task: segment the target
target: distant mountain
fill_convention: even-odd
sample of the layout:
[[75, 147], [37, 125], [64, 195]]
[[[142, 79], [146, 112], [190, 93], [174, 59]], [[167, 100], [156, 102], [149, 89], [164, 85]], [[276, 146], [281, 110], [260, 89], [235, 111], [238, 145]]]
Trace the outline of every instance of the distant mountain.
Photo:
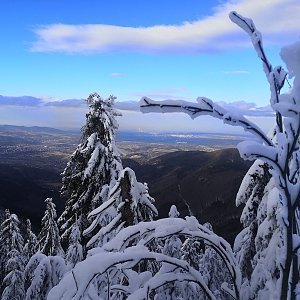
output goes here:
[[18, 132], [22, 131], [38, 133], [50, 133], [61, 134], [65, 133], [65, 132], [59, 129], [54, 128], [50, 127], [31, 126], [25, 126], [7, 125], [0, 125], [0, 132]]
[[[156, 200], [156, 205], [159, 209], [160, 217], [166, 217], [172, 204], [177, 205], [182, 217], [191, 213], [197, 217], [201, 223], [211, 222], [215, 231], [232, 242], [236, 234], [240, 231], [241, 227], [239, 220], [242, 209], [235, 206], [235, 196], [245, 173], [249, 170], [250, 163], [242, 160], [236, 149], [224, 149], [211, 152], [192, 151], [176, 152], [166, 154], [153, 159], [142, 165], [135, 160], [124, 159], [123, 164], [132, 168], [135, 172], [139, 181], [148, 183], [150, 193]], [[64, 206], [64, 200], [60, 198], [59, 192], [61, 184], [61, 178], [57, 169], [44, 169], [32, 166], [0, 164], [0, 206], [9, 209], [21, 217], [30, 218], [35, 226], [39, 226], [45, 208], [44, 199], [52, 196], [57, 205], [58, 213], [61, 213]]]
[[11, 213], [15, 213], [22, 219], [30, 218], [35, 228], [39, 227], [46, 206], [44, 200], [48, 197], [52, 197], [57, 206], [58, 212], [61, 212], [64, 206], [64, 202], [60, 198], [59, 192], [60, 188], [60, 174], [55, 170], [47, 170], [39, 168], [20, 165], [16, 165], [0, 164], [0, 209], [10, 208]]
[[245, 174], [250, 167], [250, 163], [241, 159], [236, 149], [224, 149], [211, 152], [194, 151], [184, 152], [175, 152], [163, 155], [151, 160], [147, 163], [142, 165], [132, 160], [125, 160], [124, 165], [129, 166], [135, 170], [138, 180], [148, 182], [150, 194], [156, 199], [156, 203], [161, 217], [166, 217], [172, 204], [176, 204], [183, 217], [191, 213], [196, 216], [201, 223], [210, 222], [217, 233], [225, 237], [232, 243], [235, 236], [241, 229], [240, 221], [241, 207], [237, 208], [235, 205], [235, 196], [242, 180]]
[[[198, 141], [200, 146], [206, 142], [218, 145], [220, 141], [237, 142], [241, 137], [222, 136], [203, 134], [160, 134], [128, 133], [121, 132], [118, 137], [128, 142], [122, 145], [129, 156], [135, 159], [123, 159], [123, 165], [131, 167], [136, 173], [139, 181], [148, 183], [150, 193], [155, 199], [161, 217], [167, 216], [170, 206], [176, 204], [182, 216], [193, 214], [198, 218], [201, 223], [211, 222], [216, 232], [222, 235], [232, 242], [235, 235], [241, 229], [239, 220], [241, 208], [235, 208], [235, 196], [242, 179], [251, 164], [242, 160], [235, 149], [224, 149], [210, 152], [198, 151], [175, 151], [178, 147], [177, 144], [187, 140], [187, 146]], [[79, 139], [79, 133], [71, 133], [62, 130], [44, 127], [29, 127], [5, 125], [0, 125], [0, 208], [10, 208], [12, 213], [16, 213], [21, 217], [30, 218], [35, 226], [39, 226], [45, 207], [44, 201], [46, 197], [53, 197], [60, 215], [64, 206], [64, 200], [60, 198], [59, 192], [61, 185], [61, 174], [71, 154], [77, 146]], [[143, 155], [148, 151], [156, 155]], [[170, 150], [175, 152], [162, 152], [166, 150]]]

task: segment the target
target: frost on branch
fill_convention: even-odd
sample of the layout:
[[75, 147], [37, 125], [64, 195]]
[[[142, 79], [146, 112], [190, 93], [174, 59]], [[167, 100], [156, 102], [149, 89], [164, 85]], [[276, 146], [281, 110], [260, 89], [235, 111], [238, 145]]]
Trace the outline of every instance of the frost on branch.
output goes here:
[[257, 141], [249, 141], [239, 144], [238, 148], [242, 157], [251, 160], [257, 160], [246, 176], [239, 191], [237, 198], [237, 204], [246, 203], [241, 219], [245, 229], [238, 235], [235, 244], [235, 250], [241, 268], [243, 277], [241, 292], [242, 299], [295, 299], [299, 294], [299, 245], [298, 241], [299, 233], [300, 186], [299, 181], [300, 159], [300, 145], [299, 141], [300, 123], [300, 42], [282, 49], [281, 55], [286, 64], [289, 71], [289, 77], [294, 77], [294, 84], [288, 93], [280, 94], [285, 81], [287, 73], [281, 66], [273, 67], [269, 61], [263, 47], [262, 36], [255, 26], [252, 20], [244, 17], [233, 11], [230, 15], [231, 20], [244, 30], [250, 37], [254, 48], [263, 65], [263, 69], [270, 87], [270, 103], [276, 115], [276, 124], [271, 139], [266, 136], [262, 130], [242, 116], [228, 112], [207, 98], [198, 98], [197, 103], [193, 103], [182, 101], [154, 101], [145, 97], [141, 99], [140, 104], [142, 112], [185, 112], [193, 118], [203, 115], [208, 115], [222, 120], [226, 124], [241, 127], [255, 136]]

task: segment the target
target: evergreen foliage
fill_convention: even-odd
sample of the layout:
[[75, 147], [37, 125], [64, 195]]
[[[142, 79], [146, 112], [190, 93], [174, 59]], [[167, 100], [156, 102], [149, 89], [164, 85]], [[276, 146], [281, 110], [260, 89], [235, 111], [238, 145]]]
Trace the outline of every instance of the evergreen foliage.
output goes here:
[[[179, 218], [179, 213], [175, 205], [171, 207], [168, 218], [153, 221], [157, 213], [153, 199], [149, 194], [147, 185], [137, 182], [134, 171], [129, 168], [123, 170], [120, 158], [114, 139], [117, 124], [115, 120], [116, 113], [113, 108], [114, 96], [104, 100], [94, 92], [87, 100], [90, 110], [86, 117], [86, 124], [82, 130], [82, 140], [64, 171], [62, 193], [68, 197], [65, 210], [59, 220], [63, 237], [68, 245], [65, 263], [56, 220], [56, 210], [51, 198], [46, 199], [47, 206], [36, 248], [41, 251], [34, 254], [36, 238], [27, 219], [27, 236], [23, 254], [24, 239], [20, 234], [18, 217], [7, 210], [5, 220], [0, 226], [0, 274], [2, 299], [49, 300], [88, 299], [142, 300], [151, 299], [159, 300], [234, 299], [250, 300], [255, 299], [300, 299], [299, 257], [300, 253], [300, 137], [300, 42], [283, 49], [281, 54], [286, 63], [290, 76], [295, 76], [293, 87], [285, 94], [280, 94], [287, 75], [282, 67], [272, 67], [267, 58], [262, 45], [262, 38], [252, 21], [232, 11], [229, 18], [250, 35], [254, 48], [263, 63], [263, 68], [269, 82], [271, 93], [270, 101], [276, 117], [276, 123], [271, 139], [256, 125], [239, 114], [230, 112], [206, 98], [199, 98], [197, 103], [182, 101], [154, 101], [146, 97], [141, 100], [143, 111], [184, 112], [194, 118], [201, 115], [208, 115], [221, 119], [228, 124], [241, 127], [255, 135], [258, 140], [239, 143], [238, 148], [242, 158], [255, 161], [244, 179], [236, 198], [237, 205], [245, 205], [240, 219], [244, 228], [235, 241], [234, 252], [226, 241], [214, 233], [209, 222], [201, 226], [195, 217]], [[82, 261], [87, 245], [91, 248], [86, 258]], [[24, 262], [28, 262], [24, 270]], [[86, 236], [83, 242], [83, 232]]]
[[82, 246], [80, 243], [80, 230], [78, 225], [78, 221], [77, 221], [73, 224], [71, 233], [69, 237], [69, 246], [67, 250], [65, 259], [67, 267], [68, 270], [72, 269], [79, 262], [83, 259], [83, 253]]
[[[24, 268], [24, 257], [22, 256], [24, 244], [24, 240], [20, 232], [19, 226], [20, 222], [16, 214], [11, 214], [7, 208], [5, 214], [5, 219], [0, 227], [0, 270], [1, 268], [0, 276], [0, 280], [1, 285], [0, 292], [2, 293], [5, 285], [9, 285], [13, 290], [15, 282], [20, 279], [18, 272]], [[6, 292], [7, 296], [11, 291], [7, 290]], [[7, 278], [8, 273], [10, 274]], [[14, 258], [13, 256], [17, 256]]]
[[6, 265], [6, 272], [7, 274], [2, 283], [6, 286], [2, 294], [1, 300], [9, 300], [13, 299], [20, 300], [24, 300], [25, 295], [24, 282], [24, 260], [20, 252], [14, 249], [9, 252], [8, 257]]
[[60, 256], [48, 256], [42, 257], [39, 252], [33, 261], [28, 265], [28, 270], [33, 268], [36, 265], [33, 275], [31, 279], [31, 284], [27, 290], [25, 300], [46, 300], [48, 294], [51, 289], [59, 283], [66, 271], [66, 267], [64, 259]]
[[[200, 225], [194, 216], [183, 219], [176, 217], [171, 217], [154, 221], [143, 222], [123, 228], [120, 232], [107, 243], [102, 246], [90, 250], [87, 258], [76, 265], [72, 272], [67, 273], [59, 284], [51, 290], [47, 300], [71, 299], [117, 299], [139, 300], [146, 299], [215, 299], [200, 271], [194, 268], [178, 255], [183, 252], [179, 246], [182, 242], [191, 237], [209, 247], [214, 248], [224, 263], [224, 268], [228, 270], [230, 282], [222, 281], [228, 289], [233, 298], [238, 299], [241, 279], [241, 274], [229, 244], [204, 226]], [[150, 261], [156, 263], [158, 269], [146, 269], [140, 268], [141, 264], [146, 265]], [[150, 244], [154, 240], [159, 241], [160, 247], [153, 249]], [[176, 236], [175, 243], [172, 238]], [[169, 253], [175, 255], [170, 257]]]
[[31, 223], [29, 219], [27, 219], [26, 222], [26, 242], [24, 246], [24, 255], [26, 263], [27, 263], [32, 256], [36, 253], [36, 250], [37, 238], [35, 234], [32, 230], [31, 227]]
[[47, 256], [40, 252], [36, 252], [29, 260], [25, 268], [24, 273], [24, 283], [25, 291], [27, 291], [31, 284], [34, 276], [34, 273], [37, 267], [41, 261], [42, 260], [47, 257]]
[[85, 235], [95, 230], [95, 228], [99, 227], [99, 231], [92, 237], [88, 245], [91, 246], [101, 246], [107, 242], [123, 228], [136, 224], [142, 221], [149, 221], [153, 220], [153, 217], [157, 215], [157, 210], [154, 205], [154, 199], [148, 194], [148, 186], [137, 181], [134, 171], [128, 167], [121, 171], [118, 180], [110, 191], [108, 200], [99, 207], [93, 210], [89, 216], [95, 219], [91, 225], [85, 232]]
[[52, 201], [52, 198], [48, 198], [45, 200], [46, 206], [46, 210], [44, 215], [42, 219], [42, 228], [40, 233], [37, 238], [36, 251], [40, 251], [46, 255], [52, 256], [59, 255], [64, 256], [64, 252], [61, 245], [60, 241], [60, 237], [57, 223], [56, 222], [56, 216], [57, 218], [55, 205]]
[[119, 153], [115, 144], [115, 133], [118, 126], [115, 117], [120, 114], [113, 108], [115, 97], [111, 96], [105, 100], [100, 97], [97, 93], [93, 93], [86, 100], [89, 107], [89, 111], [86, 116], [86, 123], [82, 130], [82, 135], [81, 142], [76, 149], [62, 174], [63, 178], [62, 195], [67, 197], [65, 209], [58, 221], [61, 230], [63, 243], [68, 245], [69, 237], [72, 230], [72, 226], [76, 221], [74, 216], [77, 216], [79, 229], [81, 234], [80, 238], [83, 248], [84, 253], [86, 253], [86, 244], [89, 237], [83, 237], [82, 233], [90, 224], [87, 218], [90, 212], [107, 200], [108, 194], [111, 186], [115, 184], [122, 166]]

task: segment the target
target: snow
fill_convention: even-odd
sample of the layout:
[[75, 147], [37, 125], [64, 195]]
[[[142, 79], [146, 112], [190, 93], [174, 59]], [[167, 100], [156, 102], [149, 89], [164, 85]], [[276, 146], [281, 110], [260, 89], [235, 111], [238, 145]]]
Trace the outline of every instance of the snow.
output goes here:
[[[273, 68], [267, 58], [263, 48], [262, 37], [252, 21], [232, 11], [229, 17], [249, 35], [257, 55], [261, 59], [271, 92], [270, 103], [276, 114], [276, 125], [271, 139], [257, 126], [236, 111], [228, 111], [208, 98], [199, 97], [195, 103], [179, 100], [154, 101], [146, 97], [140, 100], [142, 112], [183, 112], [194, 118], [205, 115], [220, 119], [226, 124], [240, 127], [254, 135], [257, 140], [241, 142], [237, 147], [242, 158], [255, 161], [242, 182], [236, 198], [236, 205], [245, 204], [241, 217], [244, 228], [237, 236], [234, 245], [234, 252], [226, 241], [214, 233], [212, 227], [208, 222], [201, 226], [195, 217], [179, 218], [179, 213], [175, 205], [170, 206], [169, 218], [152, 221], [158, 213], [146, 184], [137, 181], [134, 171], [129, 168], [123, 169], [114, 139], [115, 132], [118, 126], [114, 116], [119, 114], [112, 108], [114, 96], [104, 101], [96, 92], [88, 98], [90, 109], [83, 132], [82, 142], [77, 148], [63, 173], [64, 192], [69, 198], [66, 209], [61, 218], [62, 236], [68, 236], [68, 249], [64, 260], [56, 222], [56, 210], [51, 198], [46, 199], [47, 208], [42, 221], [43, 228], [38, 238], [37, 248], [45, 252], [48, 256], [38, 252], [31, 257], [23, 273], [25, 259], [21, 254], [24, 242], [19, 230], [19, 221], [16, 215], [6, 211], [6, 219], [1, 225], [0, 246], [1, 266], [5, 266], [6, 274], [0, 274], [6, 287], [2, 299], [24, 299], [24, 285], [28, 287], [25, 299], [120, 299], [142, 300], [153, 297], [157, 300], [181, 299], [222, 299], [228, 297], [235, 299], [268, 299], [299, 298], [300, 285], [292, 275], [296, 274], [294, 260], [300, 252], [300, 237], [299, 233], [300, 217], [299, 207], [300, 145], [299, 139], [300, 127], [300, 41], [282, 49], [281, 55], [287, 66], [289, 77], [294, 77], [293, 87], [285, 94], [280, 94], [288, 73], [280, 66]], [[34, 243], [35, 238], [28, 223], [28, 239], [23, 256], [29, 256], [29, 245]], [[81, 246], [82, 232], [90, 239]], [[283, 296], [281, 288], [286, 285], [289, 294]], [[295, 296], [290, 288], [291, 283], [296, 286]], [[91, 247], [84, 261], [86, 247]]]
[[277, 159], [277, 151], [275, 147], [261, 145], [261, 144], [255, 141], [243, 141], [238, 144], [237, 147], [240, 154], [243, 159], [250, 160], [260, 159], [261, 160], [270, 163], [273, 167], [277, 169], [276, 161]]
[[64, 275], [66, 271], [65, 261], [62, 257], [58, 256], [46, 256], [45, 258], [41, 259], [34, 272], [31, 282], [31, 284], [27, 291], [25, 300], [38, 299], [42, 300], [47, 299], [47, 296], [50, 290], [60, 282]]
[[245, 17], [239, 14], [235, 11], [231, 11], [233, 12], [230, 12], [229, 17], [232, 22], [236, 24], [249, 34], [250, 38], [256, 29], [252, 19], [248, 18]]
[[137, 181], [134, 171], [128, 167], [119, 172], [119, 177], [115, 184], [111, 186], [106, 202], [103, 202], [99, 207], [94, 209], [89, 215], [90, 219], [95, 218], [91, 224], [84, 232], [85, 235], [91, 233], [98, 225], [101, 226], [100, 230], [95, 234], [93, 235], [88, 243], [88, 247], [95, 245], [101, 246], [124, 227], [143, 221], [152, 220], [158, 213], [156, 208], [154, 205], [155, 200], [149, 195], [147, 185], [141, 183]]
[[176, 206], [174, 205], [172, 205], [169, 212], [169, 217], [174, 218], [175, 218], [179, 217], [179, 213]]

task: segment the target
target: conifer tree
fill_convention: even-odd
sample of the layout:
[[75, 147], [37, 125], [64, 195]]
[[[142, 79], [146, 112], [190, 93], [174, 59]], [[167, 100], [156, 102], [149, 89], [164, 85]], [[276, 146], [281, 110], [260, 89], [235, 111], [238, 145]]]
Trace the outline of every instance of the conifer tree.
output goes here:
[[34, 272], [42, 260], [47, 257], [47, 256], [42, 253], [38, 251], [30, 258], [25, 268], [24, 273], [24, 283], [25, 291], [27, 291], [31, 284], [34, 276]]
[[14, 249], [9, 252], [7, 261], [6, 266], [6, 272], [7, 274], [2, 283], [6, 286], [2, 294], [1, 300], [9, 300], [14, 299], [19, 300], [23, 300], [25, 295], [24, 284], [24, 261], [21, 253], [15, 249]]
[[77, 221], [73, 224], [71, 233], [69, 237], [69, 246], [67, 250], [65, 259], [67, 265], [67, 269], [71, 269], [79, 262], [83, 259], [83, 255], [82, 246], [80, 242], [80, 230], [78, 225], [78, 221], [76, 220]]
[[[39, 256], [33, 260], [31, 266], [36, 266], [31, 279], [31, 284], [27, 290], [25, 300], [46, 300], [48, 294], [51, 289], [59, 283], [66, 271], [66, 267], [64, 259], [60, 256], [44, 256], [46, 257], [41, 256], [41, 253], [38, 253], [34, 256]], [[36, 265], [37, 261], [39, 263]]]
[[48, 198], [45, 200], [46, 206], [46, 210], [44, 215], [42, 219], [42, 228], [40, 233], [37, 239], [38, 241], [36, 247], [36, 251], [40, 251], [46, 255], [50, 256], [59, 255], [64, 256], [64, 252], [61, 245], [59, 232], [57, 223], [56, 222], [56, 210], [55, 205], [52, 201], [52, 198]]
[[30, 258], [34, 255], [36, 251], [35, 250], [37, 242], [37, 238], [31, 228], [31, 223], [29, 219], [27, 219], [26, 222], [26, 242], [24, 248], [24, 255], [26, 263], [28, 262]]
[[[21, 270], [24, 266], [24, 259], [21, 255], [23, 252], [24, 240], [20, 232], [19, 226], [20, 222], [16, 214], [11, 214], [7, 208], [5, 214], [5, 218], [4, 222], [0, 225], [0, 266], [1, 270], [0, 274], [1, 290], [0, 288], [1, 294], [4, 288], [3, 284], [4, 278], [8, 272], [10, 272], [14, 270], [17, 263]], [[18, 257], [16, 262], [13, 260], [12, 253], [17, 254]], [[6, 282], [9, 283], [9, 279], [7, 279]], [[9, 259], [10, 261], [9, 267], [8, 264]]]
[[[173, 257], [178, 259], [181, 258], [182, 254], [181, 250], [182, 246], [182, 242], [178, 235], [171, 235], [165, 240], [163, 250], [162, 248], [162, 253], [168, 256]], [[172, 283], [164, 284], [164, 286], [158, 289], [158, 299], [164, 299], [168, 300], [177, 299], [180, 295], [180, 291], [182, 284], [177, 282]], [[179, 218], [179, 213], [176, 206], [172, 205], [169, 212], [169, 218]], [[165, 271], [172, 273], [178, 273], [177, 268], [171, 265], [167, 264], [163, 264], [162, 267]]]
[[[230, 295], [226, 294], [226, 288], [224, 291], [222, 285], [226, 281], [227, 285], [231, 283], [231, 279], [229, 273], [226, 268], [224, 262], [215, 250], [210, 247], [205, 246], [205, 250], [203, 254], [200, 259], [199, 270], [203, 276], [208, 287], [213, 293], [217, 299], [222, 299], [226, 300], [233, 299]], [[213, 232], [212, 224], [206, 223], [202, 226], [205, 226], [209, 231]]]
[[72, 227], [75, 222], [75, 214], [77, 217], [81, 235], [80, 237], [84, 253], [85, 253], [86, 244], [89, 237], [83, 237], [82, 232], [89, 226], [88, 215], [92, 210], [100, 205], [107, 200], [108, 194], [111, 187], [115, 184], [122, 166], [119, 153], [115, 144], [115, 134], [118, 127], [115, 117], [121, 115], [113, 108], [115, 97], [111, 96], [105, 100], [96, 93], [92, 93], [86, 100], [89, 107], [89, 111], [86, 116], [86, 123], [83, 127], [81, 141], [62, 174], [63, 178], [62, 195], [67, 197], [65, 209], [58, 221], [61, 230], [63, 243], [68, 245], [69, 236], [72, 230]]
[[148, 186], [137, 181], [134, 171], [130, 168], [126, 168], [120, 172], [120, 176], [114, 187], [111, 190], [109, 194], [109, 199], [100, 206], [92, 211], [89, 217], [94, 219], [91, 225], [85, 232], [86, 235], [92, 232], [97, 228], [100, 230], [93, 236], [89, 242], [88, 246], [101, 246], [108, 241], [114, 236], [123, 228], [133, 225], [143, 221], [149, 221], [153, 220], [153, 217], [157, 215], [157, 211], [154, 205], [154, 199], [148, 194]]

